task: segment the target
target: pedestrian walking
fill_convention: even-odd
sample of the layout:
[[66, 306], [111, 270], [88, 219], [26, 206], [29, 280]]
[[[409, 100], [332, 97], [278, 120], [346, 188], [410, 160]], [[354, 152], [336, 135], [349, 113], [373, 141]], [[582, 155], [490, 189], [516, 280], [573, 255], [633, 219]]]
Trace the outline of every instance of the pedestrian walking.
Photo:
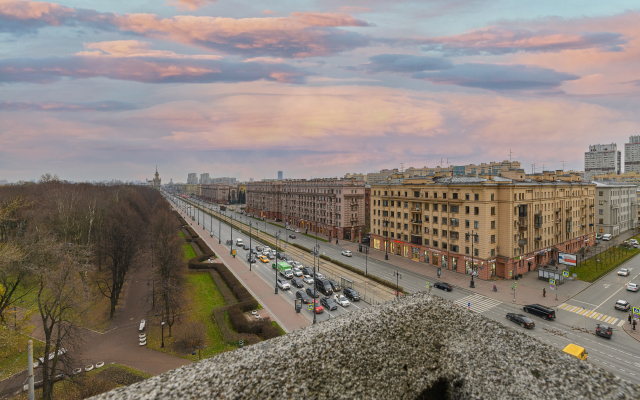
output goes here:
[[630, 312], [628, 318], [629, 324], [631, 324], [631, 318], [632, 320], [631, 314]]
[[546, 297], [546, 288], [543, 288], [543, 297]]

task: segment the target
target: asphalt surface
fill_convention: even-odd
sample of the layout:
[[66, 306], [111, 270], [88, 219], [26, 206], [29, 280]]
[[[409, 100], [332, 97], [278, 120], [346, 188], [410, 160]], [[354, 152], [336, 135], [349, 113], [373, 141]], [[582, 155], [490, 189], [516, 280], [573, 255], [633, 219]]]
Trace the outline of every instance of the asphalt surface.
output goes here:
[[[477, 312], [536, 338], [555, 347], [560, 351], [569, 343], [578, 344], [588, 351], [588, 361], [604, 368], [621, 377], [634, 382], [640, 382], [640, 343], [623, 331], [620, 326], [622, 322], [627, 323], [628, 313], [613, 308], [616, 301], [622, 299], [640, 307], [640, 294], [629, 292], [624, 288], [627, 282], [640, 283], [640, 258], [635, 257], [622, 266], [632, 269], [629, 277], [620, 276], [614, 271], [556, 308], [557, 320], [549, 321], [524, 313], [522, 306], [503, 302], [457, 287], [450, 292], [430, 288], [431, 293], [468, 308], [470, 312]], [[318, 241], [321, 253], [338, 260], [393, 282], [397, 279], [395, 273], [400, 273], [401, 277], [398, 283], [410, 292], [426, 291], [426, 282], [430, 282], [432, 286], [438, 279], [406, 270], [389, 262], [365, 258], [364, 254], [355, 252], [353, 257], [345, 257], [341, 255], [343, 248], [330, 243]], [[248, 224], [250, 221], [261, 230], [273, 235], [277, 232], [287, 238], [290, 231], [238, 213], [227, 211], [226, 216], [234, 215], [237, 221]], [[522, 328], [504, 317], [509, 312], [516, 312], [530, 317], [535, 323], [535, 328], [531, 330]], [[596, 324], [606, 322], [614, 327], [613, 338], [607, 339], [595, 335]], [[316, 244], [316, 239], [297, 233], [297, 238], [289, 240], [310, 248]], [[258, 271], [267, 279], [275, 279], [269, 263]], [[222, 231], [223, 241], [229, 236], [229, 224]], [[207, 225], [210, 218], [203, 213], [199, 216]], [[217, 225], [214, 218], [214, 234], [217, 234]], [[209, 205], [194, 199], [189, 199], [203, 205]], [[289, 293], [285, 293], [293, 301], [294, 296]], [[234, 230], [234, 240], [238, 237]], [[547, 296], [554, 295], [549, 290]], [[198, 214], [196, 210], [196, 222]]]

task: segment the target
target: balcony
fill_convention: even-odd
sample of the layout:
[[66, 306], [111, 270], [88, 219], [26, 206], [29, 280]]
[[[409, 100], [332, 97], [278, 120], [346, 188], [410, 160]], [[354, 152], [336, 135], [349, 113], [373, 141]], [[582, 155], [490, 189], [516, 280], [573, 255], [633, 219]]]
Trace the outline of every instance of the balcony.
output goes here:
[[593, 208], [594, 207], [593, 203], [592, 205], [589, 205], [589, 208]]
[[527, 245], [527, 238], [523, 238], [525, 239], [520, 239], [518, 240], [518, 244], [519, 246], [523, 246]]
[[518, 231], [521, 232], [526, 232], [527, 230], [527, 226], [519, 225], [518, 227]]
[[567, 212], [572, 211], [573, 207], [571, 206], [567, 206], [565, 209]]
[[538, 242], [542, 240], [542, 237], [540, 236], [536, 237], [533, 239]]
[[419, 220], [411, 220], [411, 223], [414, 224], [418, 225], [422, 225], [422, 221], [418, 219]]

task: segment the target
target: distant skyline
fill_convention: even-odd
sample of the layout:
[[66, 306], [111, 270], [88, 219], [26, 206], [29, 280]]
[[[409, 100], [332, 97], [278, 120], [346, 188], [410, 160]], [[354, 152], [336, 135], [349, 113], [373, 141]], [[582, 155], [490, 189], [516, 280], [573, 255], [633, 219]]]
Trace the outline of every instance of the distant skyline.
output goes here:
[[510, 150], [528, 173], [533, 162], [546, 169], [584, 169], [584, 155], [590, 144], [617, 142], [620, 149], [631, 135], [640, 134], [640, 4], [622, 0], [598, 1], [436, 0], [428, 2], [414, 0], [382, 1], [376, 0], [250, 1], [246, 0], [84, 1], [37, 2], [18, 0], [0, 0], [0, 179], [11, 181], [38, 179], [42, 173], [54, 173], [65, 180], [151, 180], [157, 166], [163, 181], [183, 182], [190, 171], [241, 180], [275, 178], [281, 169], [287, 178], [329, 177], [388, 168], [437, 166], [442, 158], [456, 165], [506, 160]]

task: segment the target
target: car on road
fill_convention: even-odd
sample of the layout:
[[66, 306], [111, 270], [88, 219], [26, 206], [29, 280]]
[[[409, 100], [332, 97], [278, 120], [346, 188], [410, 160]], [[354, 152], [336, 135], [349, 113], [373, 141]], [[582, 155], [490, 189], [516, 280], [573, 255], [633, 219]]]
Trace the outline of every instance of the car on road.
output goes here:
[[251, 254], [256, 255], [257, 255], [258, 251], [257, 253], [256, 249], [252, 249], [250, 250]]
[[312, 298], [303, 290], [298, 290], [296, 293], [296, 298], [300, 298], [304, 304], [311, 304], [312, 302]]
[[328, 280], [332, 288], [333, 292], [339, 292], [341, 289], [340, 285], [336, 282], [336, 281], [329, 279]]
[[258, 252], [262, 252], [263, 250], [262, 246], [259, 245], [255, 247], [255, 250]]
[[309, 284], [313, 284], [314, 280], [310, 275], [304, 275], [303, 278], [303, 282]]
[[298, 278], [292, 278], [290, 282], [291, 285], [298, 288], [303, 288], [304, 286], [302, 279]]
[[532, 320], [525, 316], [521, 314], [511, 313], [507, 313], [506, 316], [507, 319], [518, 324], [522, 327], [529, 329], [533, 329], [535, 327], [535, 323]]
[[320, 292], [311, 287], [307, 287], [306, 289], [306, 293], [313, 298], [315, 297], [316, 298], [320, 297]]
[[533, 304], [529, 305], [523, 306], [523, 310], [528, 313], [541, 317], [547, 320], [551, 320], [556, 318], [555, 310], [538, 304]]
[[300, 230], [299, 229], [295, 229], [295, 233], [300, 233]]
[[271, 254], [271, 252], [266, 250], [263, 250], [262, 253], [262, 255], [269, 256], [267, 255]]
[[253, 255], [247, 254], [247, 260], [251, 263], [256, 263], [256, 259]]
[[249, 245], [245, 243], [243, 246], [243, 250], [250, 250], [250, 249]]
[[270, 252], [272, 251], [270, 247], [266, 246], [263, 248], [263, 252]]
[[344, 288], [343, 291], [345, 297], [353, 302], [358, 301], [360, 301], [360, 297], [357, 291], [351, 288]]
[[292, 261], [288, 263], [290, 264], [290, 265], [295, 268], [301, 268], [302, 266], [302, 264], [300, 262], [296, 261]]
[[626, 285], [626, 289], [629, 291], [637, 292], [638, 291], [640, 287], [637, 284], [633, 283], [629, 283]]
[[292, 270], [293, 275], [297, 277], [301, 277], [303, 274], [301, 270], [299, 268], [293, 267]]
[[276, 258], [280, 260], [284, 260], [285, 258], [285, 254], [282, 252], [277, 252], [276, 254]]
[[243, 240], [241, 238], [237, 238], [239, 239], [236, 239], [236, 245], [237, 247], [241, 247], [245, 244], [243, 244]]
[[307, 275], [312, 276], [313, 274], [313, 269], [308, 267], [303, 267], [302, 270], [304, 275]]
[[317, 280], [318, 279], [324, 279], [324, 278], [323, 274], [322, 274], [318, 272], [317, 273], [316, 271], [315, 276], [314, 278]]
[[334, 295], [334, 299], [340, 306], [344, 307], [348, 307], [350, 304], [349, 300], [343, 295]]
[[260, 261], [262, 261], [264, 263], [268, 263], [269, 261], [269, 260], [266, 256], [262, 255], [260, 256], [259, 257]]
[[337, 310], [338, 306], [338, 304], [332, 298], [328, 297], [325, 297], [321, 299], [321, 304], [330, 311]]
[[320, 303], [318, 299], [315, 299], [315, 310], [316, 314], [318, 314], [323, 313], [324, 309], [323, 307]]
[[348, 257], [352, 257], [352, 252], [348, 250], [343, 250], [341, 254], [344, 256]]
[[630, 303], [626, 301], [622, 300], [618, 300], [615, 304], [614, 307], [615, 309], [623, 311], [629, 311], [630, 307]]
[[276, 258], [275, 257], [273, 253], [269, 253], [266, 255], [268, 259], [272, 260]]
[[333, 294], [333, 291], [330, 284], [327, 279], [316, 279], [315, 281], [315, 285], [316, 289], [326, 296]]
[[278, 278], [277, 281], [277, 286], [283, 290], [289, 290], [290, 288], [290, 286], [287, 280], [285, 279]]
[[444, 282], [438, 282], [434, 284], [434, 288], [437, 288], [446, 291], [452, 291], [453, 287], [449, 284]]
[[628, 276], [630, 272], [629, 271], [627, 268], [622, 268], [624, 269], [620, 269], [617, 273], [619, 275], [624, 276]]
[[597, 336], [601, 336], [606, 338], [611, 339], [612, 335], [612, 329], [609, 325], [603, 324], [597, 324], [596, 327], [596, 334]]
[[295, 234], [291, 234], [290, 233], [289, 238], [294, 239], [296, 239], [296, 235]]

